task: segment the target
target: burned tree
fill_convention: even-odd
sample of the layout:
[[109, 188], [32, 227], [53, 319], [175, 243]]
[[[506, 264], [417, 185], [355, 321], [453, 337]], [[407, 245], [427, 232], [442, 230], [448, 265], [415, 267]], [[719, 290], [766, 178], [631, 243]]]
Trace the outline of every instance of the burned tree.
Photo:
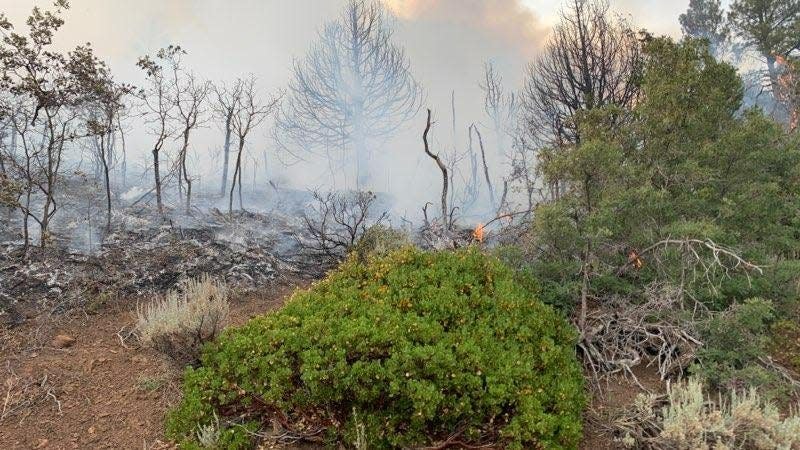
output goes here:
[[223, 84], [212, 86], [213, 97], [212, 98], [212, 110], [216, 120], [224, 124], [223, 128], [225, 136], [222, 150], [223, 166], [220, 195], [224, 195], [228, 184], [228, 177], [230, 158], [230, 149], [233, 130], [233, 119], [235, 111], [241, 95], [241, 83], [236, 83], [230, 88]]
[[428, 138], [433, 124], [431, 118], [431, 110], [428, 108], [426, 126], [423, 135], [424, 150], [427, 156], [429, 156], [434, 161], [441, 172], [442, 176], [441, 208], [442, 222], [443, 229], [448, 230], [450, 227], [450, 216], [448, 208], [448, 194], [449, 182], [447, 166], [439, 155], [435, 154], [431, 151]]
[[483, 172], [484, 177], [487, 187], [493, 209], [497, 209], [495, 194], [490, 175], [482, 136], [478, 128], [474, 123], [469, 127], [470, 142], [472, 142], [472, 133], [474, 132], [477, 138], [480, 150]]
[[611, 19], [608, 5], [605, 0], [570, 0], [568, 9], [562, 13], [560, 22], [555, 28], [540, 57], [529, 66], [527, 80], [521, 97], [522, 119], [530, 140], [549, 145], [573, 144], [579, 142], [580, 138], [574, 119], [576, 113], [608, 105], [631, 106], [637, 97], [639, 91], [637, 82], [641, 66], [641, 50], [636, 34], [624, 20]]
[[506, 154], [507, 141], [511, 132], [516, 125], [519, 106], [516, 94], [512, 92], [506, 92], [504, 87], [502, 78], [496, 71], [494, 67], [491, 63], [485, 63], [484, 78], [480, 84], [480, 87], [484, 94], [484, 110], [491, 122], [495, 136], [496, 145], [499, 153]]
[[238, 80], [236, 89], [241, 93], [236, 104], [232, 120], [232, 129], [238, 141], [238, 148], [229, 196], [229, 215], [233, 214], [233, 205], [234, 193], [238, 184], [239, 207], [243, 209], [242, 192], [242, 158], [247, 139], [251, 131], [262, 123], [278, 104], [280, 97], [275, 95], [264, 104], [258, 97], [258, 93], [255, 84], [255, 77], [251, 76], [250, 78]]
[[389, 216], [385, 211], [376, 217], [372, 216], [371, 209], [376, 199], [375, 195], [371, 192], [335, 193], [323, 194], [317, 191], [312, 191], [314, 201], [310, 208], [310, 212], [303, 214], [303, 218], [307, 239], [297, 237], [300, 247], [312, 254], [324, 257], [332, 261], [340, 261], [366, 232], [368, 228], [380, 224]]
[[374, 0], [350, 0], [341, 18], [324, 26], [317, 43], [303, 62], [295, 64], [293, 78], [289, 85], [289, 94], [278, 115], [276, 128], [279, 143], [285, 146], [284, 139], [309, 150], [340, 149], [355, 156], [358, 183], [367, 182], [368, 176], [366, 168], [373, 140], [389, 137], [419, 111], [421, 100], [421, 89], [411, 74], [409, 62], [402, 48], [392, 42], [393, 33], [382, 5]]
[[181, 147], [178, 157], [178, 187], [180, 192], [185, 182], [186, 188], [186, 201], [185, 205], [187, 215], [191, 209], [192, 180], [188, 173], [187, 160], [191, 133], [205, 122], [205, 111], [204, 104], [210, 90], [210, 83], [198, 79], [194, 73], [183, 71], [179, 54], [173, 60], [172, 71], [175, 109], [177, 118], [180, 124]]
[[147, 85], [141, 93], [144, 110], [144, 115], [149, 126], [149, 131], [155, 139], [151, 152], [153, 157], [154, 187], [159, 214], [164, 215], [162, 192], [162, 180], [160, 170], [160, 163], [161, 151], [166, 142], [174, 133], [171, 123], [174, 117], [175, 102], [173, 100], [173, 85], [164, 70], [163, 64], [173, 60], [184, 51], [180, 47], [171, 45], [158, 51], [154, 58], [147, 55], [140, 58], [136, 65], [145, 72], [147, 79]]
[[65, 148], [71, 143], [94, 133], [82, 119], [83, 108], [95, 99], [103, 79], [107, 79], [107, 68], [94, 54], [90, 46], [80, 46], [65, 55], [51, 49], [54, 36], [64, 22], [60, 14], [70, 6], [65, 0], [55, 2], [55, 11], [43, 11], [35, 7], [27, 21], [29, 31], [27, 36], [15, 32], [11, 23], [0, 14], [0, 31], [2, 38], [0, 45], [0, 63], [4, 75], [0, 81], [0, 88], [12, 98], [2, 104], [3, 116], [11, 117], [14, 130], [22, 142], [23, 155], [13, 160], [15, 176], [22, 183], [25, 200], [16, 204], [23, 216], [23, 230], [26, 248], [30, 243], [29, 223], [32, 218], [38, 225], [40, 232], [39, 245], [45, 248], [50, 240], [50, 223], [58, 209], [56, 194], [59, 187]]
[[102, 167], [103, 175], [103, 180], [106, 196], [106, 230], [111, 231], [112, 201], [110, 171], [115, 159], [114, 150], [115, 135], [120, 128], [120, 117], [125, 107], [125, 97], [133, 92], [133, 86], [117, 83], [109, 76], [104, 79], [100, 80], [96, 86], [95, 99], [88, 107], [87, 127], [94, 136], [93, 142], [96, 156]]

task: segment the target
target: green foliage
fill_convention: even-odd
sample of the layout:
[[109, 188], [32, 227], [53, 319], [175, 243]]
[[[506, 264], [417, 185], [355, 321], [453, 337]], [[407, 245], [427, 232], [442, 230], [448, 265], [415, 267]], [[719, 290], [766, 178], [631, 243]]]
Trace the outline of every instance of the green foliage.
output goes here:
[[763, 55], [786, 55], [798, 46], [797, 37], [800, 32], [800, 1], [796, 0], [734, 0], [731, 4], [729, 18], [735, 32]]
[[786, 319], [775, 322], [770, 330], [773, 337], [772, 345], [770, 349], [773, 354], [775, 354], [781, 363], [785, 364], [796, 372], [800, 370], [800, 323], [798, 323], [797, 314], [791, 319]]
[[759, 299], [749, 299], [743, 303], [732, 307], [725, 312], [717, 314], [701, 325], [700, 331], [705, 346], [698, 351], [698, 361], [691, 370], [705, 379], [714, 387], [740, 388], [746, 386], [762, 386], [778, 383], [776, 377], [758, 365], [758, 358], [765, 355], [770, 345], [768, 333], [770, 325], [775, 318], [773, 303]]
[[496, 259], [471, 248], [450, 253], [427, 253], [406, 247], [362, 264], [353, 256], [327, 278], [305, 291], [298, 291], [282, 310], [254, 319], [242, 328], [230, 330], [205, 350], [201, 367], [187, 370], [182, 404], [168, 415], [168, 433], [171, 437], [191, 441], [198, 426], [210, 424], [214, 417], [263, 422], [277, 411], [294, 424], [302, 420], [327, 426], [332, 446], [367, 440], [373, 448], [421, 447], [445, 439], [455, 430], [462, 430], [462, 441], [493, 440], [510, 448], [576, 448], [581, 435], [581, 413], [584, 403], [581, 371], [574, 354], [575, 333], [571, 326], [551, 308], [538, 301], [530, 284], [518, 283], [512, 271]]
[[[714, 58], [704, 40], [686, 39], [678, 44], [667, 38], [648, 38], [644, 47], [646, 58], [642, 82], [642, 99], [630, 112], [614, 107], [590, 110], [576, 117], [583, 138], [580, 144], [542, 150], [539, 164], [548, 184], [562, 186], [555, 201], [537, 207], [531, 237], [525, 248], [531, 270], [540, 280], [543, 300], [569, 311], [575, 304], [582, 281], [582, 267], [590, 267], [589, 294], [600, 298], [611, 295], [634, 296], [655, 279], [684, 285], [686, 296], [719, 311], [753, 296], [779, 300], [788, 286], [774, 278], [767, 282], [774, 261], [794, 260], [800, 251], [800, 148], [797, 135], [787, 134], [782, 127], [755, 110], [737, 114], [742, 105], [742, 83], [733, 67]], [[711, 240], [731, 248], [750, 261], [769, 266], [767, 277], [760, 278], [753, 273], [718, 270], [700, 276], [687, 267], [687, 256], [676, 249], [660, 248], [657, 255], [643, 255], [640, 269], [618, 273], [631, 254], [666, 238]], [[697, 255], [709, 262], [713, 255]]]
[[[570, 314], [580, 304], [621, 297], [635, 304], [644, 299], [652, 282], [671, 284], [688, 310], [705, 312], [698, 330], [703, 344], [693, 369], [719, 389], [760, 386], [772, 397], [781, 394], [780, 379], [759, 360], [773, 350], [784, 365], [800, 361], [800, 345], [791, 345], [800, 334], [790, 322], [800, 320], [800, 134], [790, 132], [758, 110], [742, 110], [743, 84], [733, 66], [715, 59], [706, 40], [688, 38], [676, 43], [668, 38], [644, 38], [645, 63], [642, 75], [641, 98], [629, 111], [609, 106], [579, 113], [574, 119], [580, 131], [581, 142], [540, 150], [538, 163], [546, 186], [552, 186], [551, 201], [536, 208], [531, 231], [521, 251], [525, 263], [514, 263], [539, 279], [540, 299]], [[692, 2], [692, 26], [704, 27], [706, 19], [720, 22], [716, 2]], [[702, 245], [711, 242], [730, 251], [727, 256]], [[759, 269], [729, 258], [732, 253], [763, 268]], [[702, 243], [691, 249], [680, 243]], [[772, 324], [776, 316], [789, 319]]]

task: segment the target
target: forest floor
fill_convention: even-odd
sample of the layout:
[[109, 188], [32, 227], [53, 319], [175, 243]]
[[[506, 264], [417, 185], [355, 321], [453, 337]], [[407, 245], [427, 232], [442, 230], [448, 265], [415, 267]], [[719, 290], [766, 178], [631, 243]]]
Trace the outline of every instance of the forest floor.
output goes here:
[[[122, 340], [135, 321], [135, 306], [128, 303], [107, 305], [92, 314], [84, 312], [59, 315], [29, 317], [23, 325], [0, 333], [0, 379], [4, 380], [0, 392], [0, 449], [138, 449], [153, 450], [174, 448], [164, 437], [163, 424], [165, 412], [179, 401], [182, 369], [170, 359], [153, 350], [141, 348]], [[231, 321], [233, 325], [241, 324], [253, 317], [281, 306], [294, 289], [307, 285], [308, 281], [285, 280], [263, 291], [240, 295], [231, 300]], [[605, 389], [606, 395], [594, 401], [592, 407], [596, 414], [603, 415], [631, 403], [640, 389], [632, 382], [622, 379], [610, 382]], [[596, 450], [613, 449], [619, 446], [597, 426], [587, 422], [585, 443], [580, 448]], [[657, 376], [644, 372], [636, 375], [646, 387], [658, 390], [660, 385]]]

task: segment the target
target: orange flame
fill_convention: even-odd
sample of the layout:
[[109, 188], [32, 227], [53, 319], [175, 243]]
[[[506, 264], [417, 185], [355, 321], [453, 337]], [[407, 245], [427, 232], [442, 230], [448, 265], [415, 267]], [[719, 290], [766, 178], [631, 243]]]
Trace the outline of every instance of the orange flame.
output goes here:
[[476, 227], [473, 232], [473, 236], [474, 240], [480, 243], [484, 243], [484, 225], [480, 223], [476, 226]]
[[776, 63], [781, 66], [781, 72], [778, 76], [778, 85], [775, 90], [775, 95], [778, 100], [786, 104], [789, 110], [791, 116], [789, 125], [790, 131], [796, 130], [800, 124], [800, 98], [798, 98], [796, 74], [795, 69], [790, 63], [788, 59], [781, 55], [774, 54]]
[[642, 268], [644, 264], [637, 252], [635, 250], [631, 250], [628, 255], [629, 264], [632, 264], [637, 270]]

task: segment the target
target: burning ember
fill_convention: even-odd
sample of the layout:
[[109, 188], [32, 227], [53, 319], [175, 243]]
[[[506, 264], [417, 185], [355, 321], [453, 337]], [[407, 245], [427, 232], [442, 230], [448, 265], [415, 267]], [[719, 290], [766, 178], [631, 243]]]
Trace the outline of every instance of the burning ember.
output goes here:
[[800, 105], [798, 105], [797, 92], [795, 86], [797, 85], [796, 74], [789, 60], [781, 55], [775, 55], [775, 59], [782, 70], [778, 77], [778, 85], [775, 93], [778, 100], [788, 105], [791, 116], [789, 125], [791, 131], [796, 130], [800, 121]]
[[628, 258], [629, 264], [633, 265], [637, 270], [641, 269], [642, 268], [644, 264], [637, 252], [635, 250], [631, 250], [628, 255]]
[[473, 236], [474, 240], [480, 243], [484, 243], [484, 225], [480, 223], [476, 226], [476, 227], [473, 232]]

